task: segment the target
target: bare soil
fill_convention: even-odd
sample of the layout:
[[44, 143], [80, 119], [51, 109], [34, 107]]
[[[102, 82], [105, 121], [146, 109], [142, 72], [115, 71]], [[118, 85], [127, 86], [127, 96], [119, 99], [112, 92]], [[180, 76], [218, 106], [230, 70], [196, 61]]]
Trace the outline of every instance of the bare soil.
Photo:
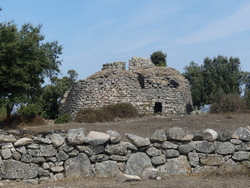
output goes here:
[[[232, 133], [240, 127], [245, 127], [250, 125], [250, 114], [202, 114], [204, 115], [173, 116], [165, 117], [159, 116], [141, 117], [130, 119], [122, 119], [115, 122], [99, 123], [90, 123], [82, 124], [73, 122], [66, 124], [49, 125], [28, 127], [19, 127], [27, 137], [32, 135], [30, 134], [40, 134], [40, 132], [45, 132], [50, 131], [54, 132], [61, 131], [66, 131], [73, 128], [83, 128], [86, 135], [90, 131], [96, 131], [105, 132], [108, 130], [116, 131], [120, 133], [123, 141], [127, 141], [124, 133], [131, 133], [145, 138], [150, 136], [158, 129], [168, 130], [170, 128], [175, 126], [184, 128], [190, 131], [201, 131], [210, 128], [218, 132], [225, 129], [229, 130]], [[66, 179], [53, 182], [44, 183], [37, 185], [32, 185], [33, 188], [58, 187], [72, 188], [79, 187], [91, 187], [95, 188], [100, 187], [143, 187], [147, 188], [152, 187], [179, 188], [192, 188], [197, 187], [208, 188], [231, 188], [229, 187], [238, 188], [245, 188], [250, 187], [250, 170], [249, 173], [220, 175], [197, 175], [185, 176], [181, 175], [177, 176], [170, 176], [160, 180], [144, 180], [136, 182], [117, 182], [116, 179], [99, 179], [95, 178], [89, 179], [84, 178], [72, 179]], [[2, 187], [30, 187], [31, 185], [13, 182], [8, 182]]]

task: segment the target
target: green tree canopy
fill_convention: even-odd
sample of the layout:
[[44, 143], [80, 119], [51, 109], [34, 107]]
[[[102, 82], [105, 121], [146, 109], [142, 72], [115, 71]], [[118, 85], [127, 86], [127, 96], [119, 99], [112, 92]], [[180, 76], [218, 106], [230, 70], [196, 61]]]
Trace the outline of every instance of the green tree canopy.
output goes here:
[[167, 66], [167, 62], [166, 60], [167, 54], [162, 52], [163, 51], [155, 51], [150, 57], [151, 61], [156, 65], [154, 66], [161, 66], [165, 67]]
[[6, 23], [0, 23], [0, 99], [2, 104], [6, 107], [7, 113], [7, 124], [8, 126], [10, 114], [15, 104], [25, 103], [30, 100], [41, 87], [41, 85], [44, 81], [45, 77], [52, 77], [58, 75], [61, 62], [58, 58], [62, 51], [62, 47], [55, 41], [51, 42], [44, 42], [44, 37], [41, 33], [41, 26], [34, 27], [30, 24], [24, 24], [19, 30], [17, 25], [13, 22]]
[[190, 65], [184, 68], [185, 72], [183, 74], [188, 80], [190, 82], [193, 101], [194, 105], [195, 105], [199, 108], [205, 104], [210, 104], [218, 101], [223, 94], [240, 94], [241, 90], [241, 86], [244, 74], [240, 69], [240, 62], [239, 58], [235, 58], [231, 57], [229, 58], [219, 55], [218, 56], [213, 58], [214, 59], [209, 58], [205, 58], [203, 64], [199, 66], [199, 65], [191, 61]]

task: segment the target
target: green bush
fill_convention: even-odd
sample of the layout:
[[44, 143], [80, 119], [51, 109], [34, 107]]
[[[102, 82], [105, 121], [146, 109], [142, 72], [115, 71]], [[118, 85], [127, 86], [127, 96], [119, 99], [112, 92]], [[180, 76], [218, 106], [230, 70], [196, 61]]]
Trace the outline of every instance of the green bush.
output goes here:
[[57, 124], [61, 124], [70, 122], [72, 119], [70, 115], [68, 114], [63, 114], [65, 115], [58, 116], [58, 117], [55, 121], [54, 123]]
[[212, 104], [210, 108], [210, 113], [226, 113], [230, 112], [235, 113], [241, 113], [246, 111], [246, 104], [244, 100], [239, 95], [235, 94], [229, 94], [227, 95], [223, 95], [218, 102]]
[[40, 112], [41, 112], [41, 108], [36, 104], [29, 104], [25, 105], [21, 105], [21, 106], [18, 110], [17, 112], [20, 117], [23, 123], [24, 122], [30, 122], [37, 117]]
[[150, 57], [151, 61], [156, 65], [154, 66], [161, 66], [165, 67], [167, 66], [167, 62], [166, 60], [167, 54], [162, 52], [163, 51], [155, 51]]
[[93, 108], [84, 109], [80, 110], [77, 114], [75, 120], [77, 122], [91, 123], [98, 122], [107, 122], [112, 121], [117, 117], [121, 118], [125, 118], [136, 117], [138, 114], [137, 109], [132, 105], [128, 103], [119, 103], [117, 104], [111, 105], [103, 107], [99, 109], [91, 109]]

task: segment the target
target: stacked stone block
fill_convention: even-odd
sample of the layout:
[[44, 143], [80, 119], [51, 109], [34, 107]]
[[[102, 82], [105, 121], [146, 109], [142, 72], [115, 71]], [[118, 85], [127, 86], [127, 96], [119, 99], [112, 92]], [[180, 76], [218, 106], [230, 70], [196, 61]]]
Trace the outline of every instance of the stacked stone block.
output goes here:
[[155, 131], [149, 139], [132, 134], [125, 134], [129, 141], [121, 141], [121, 135], [117, 132], [109, 130], [106, 133], [91, 131], [87, 134], [81, 129], [72, 129], [68, 131], [62, 131], [59, 133], [47, 133], [39, 134], [30, 138], [17, 138], [13, 134], [7, 133], [0, 135], [0, 143], [1, 147], [0, 152], [0, 178], [3, 180], [15, 180], [33, 183], [37, 183], [65, 178], [90, 177], [115, 177], [129, 175], [140, 176], [136, 178], [152, 179], [175, 174], [222, 173], [241, 171], [249, 169], [250, 165], [250, 129], [241, 127], [232, 134], [228, 131], [224, 130], [218, 133], [210, 129], [193, 133], [181, 128], [173, 127], [166, 131], [162, 129]]

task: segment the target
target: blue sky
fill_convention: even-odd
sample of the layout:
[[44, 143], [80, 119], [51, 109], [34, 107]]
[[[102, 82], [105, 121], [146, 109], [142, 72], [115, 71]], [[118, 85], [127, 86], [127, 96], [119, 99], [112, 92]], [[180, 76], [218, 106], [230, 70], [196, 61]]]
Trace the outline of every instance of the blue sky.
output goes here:
[[169, 67], [173, 67], [182, 72], [184, 67], [192, 61], [199, 64], [203, 63], [204, 58], [208, 57], [212, 58], [221, 55], [229, 57], [239, 57], [241, 62], [241, 68], [245, 71], [250, 71], [250, 0], [244, 0], [138, 0], [25, 0], [0, 0], [0, 5], [3, 9], [0, 13], [0, 18], [1, 22], [14, 20], [16, 24], [21, 25], [28, 22], [34, 25], [43, 24], [42, 32], [45, 36], [45, 41], [50, 41], [57, 40], [64, 48], [63, 53], [60, 57], [63, 62], [60, 68], [64, 76], [68, 70], [73, 69], [79, 73], [78, 79], [83, 79], [102, 69], [102, 64], [118, 61], [127, 61], [134, 56], [149, 58], [152, 53], [159, 50], [167, 54], [167, 63]]

